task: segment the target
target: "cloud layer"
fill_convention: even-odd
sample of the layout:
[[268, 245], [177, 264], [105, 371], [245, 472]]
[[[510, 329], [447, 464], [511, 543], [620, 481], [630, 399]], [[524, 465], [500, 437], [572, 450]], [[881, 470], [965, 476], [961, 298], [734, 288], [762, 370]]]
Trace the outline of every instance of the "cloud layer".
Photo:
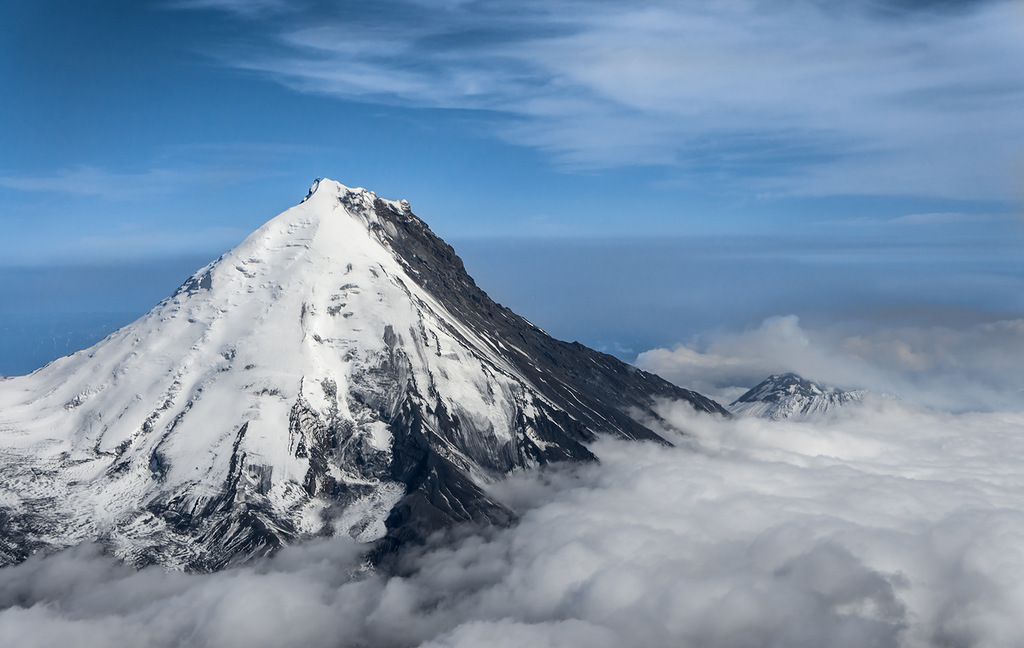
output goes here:
[[[1017, 63], [1024, 55], [1024, 8], [1009, 0], [931, 3], [859, 1], [838, 6], [808, 0], [786, 3], [740, 0], [723, 3], [689, 2], [468, 2], [424, 3], [414, 0], [375, 3], [292, 3], [290, 11], [274, 11], [258, 37], [223, 45], [215, 55], [228, 66], [257, 72], [299, 91], [414, 107], [488, 110], [502, 116], [496, 132], [511, 142], [546, 150], [563, 166], [583, 169], [653, 164], [675, 166], [688, 181], [735, 183], [759, 192], [808, 195], [875, 194], [998, 199], [1017, 198], [1024, 126], [1017, 107], [1024, 96], [1024, 74]], [[250, 22], [260, 14], [233, 0], [201, 1], [177, 5], [241, 11]], [[282, 9], [281, 2], [263, 2], [259, 6]]]
[[494, 489], [523, 514], [517, 527], [481, 533], [456, 532], [404, 557], [391, 579], [361, 571], [358, 545], [338, 538], [288, 549], [271, 560], [212, 575], [187, 575], [148, 569], [137, 572], [113, 564], [94, 547], [85, 547], [0, 570], [0, 644], [26, 646], [417, 646], [787, 646], [1009, 646], [1021, 640], [1017, 614], [1024, 604], [1024, 483], [1018, 467], [1024, 455], [1021, 414], [942, 414], [894, 401], [878, 401], [825, 424], [722, 419], [696, 414], [683, 404], [664, 403], [660, 414], [686, 434], [675, 448], [605, 440], [595, 445], [602, 464], [517, 475]]

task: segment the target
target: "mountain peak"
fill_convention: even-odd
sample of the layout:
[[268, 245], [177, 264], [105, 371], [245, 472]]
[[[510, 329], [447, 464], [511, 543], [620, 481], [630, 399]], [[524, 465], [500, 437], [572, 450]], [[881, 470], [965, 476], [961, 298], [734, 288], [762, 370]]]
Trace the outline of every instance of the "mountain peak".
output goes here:
[[456, 522], [508, 523], [514, 513], [487, 495], [484, 486], [514, 471], [550, 462], [593, 460], [585, 444], [599, 434], [666, 442], [638, 420], [656, 420], [655, 399], [685, 400], [701, 411], [725, 413], [721, 405], [585, 347], [554, 340], [520, 316], [492, 301], [470, 278], [456, 252], [414, 215], [407, 202], [383, 200], [372, 192], [320, 178], [303, 201], [265, 224], [233, 249], [200, 270], [149, 313], [89, 349], [61, 359], [32, 374], [0, 382], [0, 429], [6, 430], [0, 476], [12, 494], [0, 506], [7, 533], [0, 541], [0, 563], [20, 560], [37, 549], [97, 538], [128, 562], [213, 570], [309, 537], [341, 534], [394, 547]]
[[348, 194], [369, 194], [376, 198], [376, 194], [361, 187], [349, 187], [339, 182], [326, 178], [316, 178], [310, 187], [306, 197], [303, 201], [307, 200], [315, 194], [322, 188], [324, 191], [324, 195], [335, 197]]
[[729, 405], [732, 413], [776, 420], [788, 418], [805, 418], [833, 412], [836, 408], [863, 400], [864, 390], [845, 391], [809, 380], [791, 372], [772, 375], [742, 395]]
[[326, 178], [317, 178], [310, 187], [302, 203], [313, 200], [331, 203], [337, 200], [346, 205], [361, 205], [365, 207], [371, 207], [379, 201], [389, 207], [397, 213], [411, 215], [411, 204], [406, 200], [388, 200], [380, 198], [375, 192], [361, 187], [350, 187], [339, 182]]
[[[405, 228], [426, 229], [426, 225], [413, 215], [408, 202], [381, 199], [374, 192], [361, 188], [352, 188], [324, 177], [315, 181], [306, 196], [300, 203], [267, 222], [235, 248], [209, 266], [200, 270], [188, 283], [195, 286], [203, 275], [209, 284], [211, 271], [241, 288], [252, 291], [254, 280], [282, 279], [296, 272], [303, 272], [311, 282], [320, 282], [324, 279], [317, 276], [339, 269], [334, 266], [341, 262], [340, 268], [373, 268], [400, 272], [405, 264], [395, 243]], [[234, 268], [244, 279], [231, 272], [219, 272], [216, 267]]]

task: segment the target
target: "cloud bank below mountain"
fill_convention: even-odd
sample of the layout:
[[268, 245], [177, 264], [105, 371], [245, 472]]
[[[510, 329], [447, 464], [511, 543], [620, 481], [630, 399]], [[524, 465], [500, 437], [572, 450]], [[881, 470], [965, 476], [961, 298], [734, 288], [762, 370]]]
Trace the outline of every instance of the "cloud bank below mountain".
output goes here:
[[406, 554], [391, 579], [360, 570], [360, 545], [339, 538], [286, 549], [270, 560], [211, 575], [168, 573], [152, 568], [136, 572], [117, 565], [90, 546], [0, 570], [0, 642], [13, 645], [258, 646], [667, 646], [1001, 646], [1019, 641], [1018, 612], [1024, 604], [1024, 483], [1018, 467], [1024, 456], [1022, 413], [941, 413], [896, 400], [871, 401], [826, 424], [719, 418], [695, 414], [682, 404], [664, 403], [659, 413], [685, 434], [674, 448], [604, 440], [594, 446], [602, 464], [518, 474], [493, 489], [523, 515], [517, 526], [475, 534], [459, 528], [426, 548]]

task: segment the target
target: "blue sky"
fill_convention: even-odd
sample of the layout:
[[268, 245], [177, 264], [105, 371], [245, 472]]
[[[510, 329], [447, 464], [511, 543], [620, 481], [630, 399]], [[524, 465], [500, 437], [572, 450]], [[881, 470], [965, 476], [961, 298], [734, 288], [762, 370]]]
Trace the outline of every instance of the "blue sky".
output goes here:
[[484, 289], [557, 335], [628, 355], [684, 340], [706, 329], [753, 327], [766, 316], [794, 313], [809, 321], [854, 317], [924, 324], [1017, 317], [1023, 309], [1024, 188], [1024, 4], [1016, 0], [799, 2], [691, 2], [390, 0], [372, 3], [268, 0], [59, 1], [7, 0], [0, 10], [0, 203], [0, 374], [21, 373], [141, 314], [197, 267], [300, 199], [313, 178], [322, 175], [393, 198], [406, 198], [436, 232], [455, 245]]

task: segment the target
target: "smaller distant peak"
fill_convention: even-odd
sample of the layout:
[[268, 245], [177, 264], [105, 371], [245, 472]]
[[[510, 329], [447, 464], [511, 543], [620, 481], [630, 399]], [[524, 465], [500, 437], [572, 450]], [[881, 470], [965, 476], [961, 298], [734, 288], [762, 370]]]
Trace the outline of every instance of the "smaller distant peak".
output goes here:
[[792, 372], [772, 375], [742, 395], [730, 404], [732, 413], [779, 420], [792, 417], [804, 417], [832, 412], [839, 407], [859, 402], [864, 398], [866, 390], [856, 390], [848, 391], [808, 380]]

